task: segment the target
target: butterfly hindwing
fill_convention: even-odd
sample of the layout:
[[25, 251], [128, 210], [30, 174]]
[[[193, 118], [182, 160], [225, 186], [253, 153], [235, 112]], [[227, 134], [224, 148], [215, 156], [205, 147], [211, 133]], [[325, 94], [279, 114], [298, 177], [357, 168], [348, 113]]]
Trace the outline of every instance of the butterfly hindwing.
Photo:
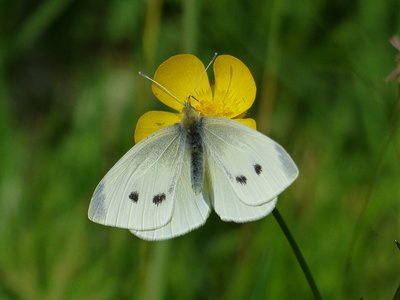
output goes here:
[[[216, 117], [209, 117], [204, 119], [204, 127], [203, 136], [207, 159], [211, 161], [207, 166], [209, 172], [211, 172], [211, 178], [214, 178], [213, 185], [213, 189], [218, 188], [218, 180], [222, 175], [226, 181], [224, 193], [227, 193], [228, 188], [226, 183], [230, 182], [230, 185], [238, 199], [247, 205], [254, 206], [258, 206], [273, 200], [289, 185], [294, 181], [298, 174], [298, 169], [290, 157], [282, 147], [271, 139], [256, 131], [238, 122], [229, 119]], [[219, 206], [216, 202], [214, 205]], [[217, 197], [215, 201], [219, 201]]]
[[171, 219], [173, 211], [177, 184], [180, 175], [185, 149], [185, 137], [179, 125], [172, 125], [156, 132], [133, 147], [118, 161], [97, 186], [91, 201], [88, 215], [91, 220], [101, 224], [136, 230], [153, 230], [167, 224]]
[[240, 223], [257, 220], [269, 214], [275, 207], [277, 200], [276, 198], [259, 206], [248, 205], [241, 201], [233, 188], [232, 188], [228, 178], [221, 167], [217, 163], [214, 158], [208, 156], [207, 160], [208, 178], [210, 180], [211, 188], [211, 198], [215, 212], [219, 215], [222, 220], [227, 221], [232, 221]]
[[131, 230], [132, 233], [146, 240], [162, 240], [182, 235], [204, 224], [210, 212], [210, 207], [208, 203], [204, 198], [203, 193], [195, 193], [192, 188], [190, 169], [190, 154], [189, 149], [186, 149], [180, 176], [177, 183], [174, 207], [171, 221], [164, 226], [156, 229], [143, 231]]

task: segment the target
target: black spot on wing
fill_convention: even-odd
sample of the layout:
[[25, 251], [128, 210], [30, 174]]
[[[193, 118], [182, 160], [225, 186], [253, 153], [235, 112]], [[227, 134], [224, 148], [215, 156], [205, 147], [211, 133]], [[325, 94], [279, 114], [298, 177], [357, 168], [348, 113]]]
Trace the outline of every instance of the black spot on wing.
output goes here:
[[133, 191], [135, 192], [131, 192], [129, 196], [129, 200], [130, 199], [135, 203], [139, 202], [138, 201], [139, 195], [137, 191]]
[[165, 193], [161, 193], [156, 195], [153, 197], [153, 203], [158, 206], [160, 204], [166, 199], [166, 197]]
[[247, 178], [243, 175], [239, 175], [241, 176], [236, 176], [236, 181], [241, 184], [244, 185], [247, 183]]
[[258, 176], [259, 175], [260, 175], [262, 171], [262, 166], [259, 164], [255, 164], [254, 166], [254, 170]]

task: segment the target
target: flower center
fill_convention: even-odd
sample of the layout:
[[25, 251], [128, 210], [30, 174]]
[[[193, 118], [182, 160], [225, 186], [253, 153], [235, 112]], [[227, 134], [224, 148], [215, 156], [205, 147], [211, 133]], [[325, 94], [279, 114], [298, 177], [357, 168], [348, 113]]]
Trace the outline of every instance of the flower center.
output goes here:
[[196, 108], [198, 112], [205, 116], [221, 116], [229, 118], [232, 117], [233, 112], [225, 104], [221, 102], [217, 102], [213, 100], [200, 100]]
[[235, 114], [230, 105], [226, 105], [224, 99], [218, 99], [217, 102], [214, 98], [214, 84], [211, 85], [211, 90], [204, 90], [196, 91], [195, 96], [198, 101], [191, 102], [199, 113], [204, 116], [220, 116], [228, 118], [231, 118], [235, 116]]

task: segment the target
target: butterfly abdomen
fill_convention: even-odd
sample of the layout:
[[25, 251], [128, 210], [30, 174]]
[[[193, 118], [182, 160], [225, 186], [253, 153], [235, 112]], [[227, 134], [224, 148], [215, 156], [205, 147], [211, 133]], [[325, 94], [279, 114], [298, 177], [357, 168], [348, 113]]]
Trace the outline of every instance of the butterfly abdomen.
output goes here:
[[203, 139], [202, 135], [203, 127], [203, 118], [196, 118], [187, 128], [187, 146], [191, 154], [191, 163], [190, 161], [191, 169], [191, 178], [192, 188], [195, 193], [200, 193], [202, 190], [204, 178], [204, 158]]

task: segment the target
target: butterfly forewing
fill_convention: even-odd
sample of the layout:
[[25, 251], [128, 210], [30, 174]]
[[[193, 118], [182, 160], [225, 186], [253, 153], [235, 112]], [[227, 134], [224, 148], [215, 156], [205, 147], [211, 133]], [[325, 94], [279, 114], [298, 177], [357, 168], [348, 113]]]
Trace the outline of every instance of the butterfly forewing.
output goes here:
[[152, 230], [166, 225], [171, 219], [173, 211], [176, 188], [183, 160], [185, 148], [185, 136], [178, 125], [173, 125], [158, 131], [141, 142], [128, 151], [113, 167], [102, 180], [97, 187], [92, 198], [89, 209], [89, 218], [96, 222], [107, 225], [137, 230]]
[[[229, 119], [216, 117], [209, 117], [204, 119], [204, 146], [207, 154], [207, 160], [211, 159], [212, 163], [207, 166], [209, 172], [217, 172], [213, 170], [221, 169], [220, 174], [212, 176], [215, 182], [220, 176], [224, 176], [229, 182], [235, 194], [243, 203], [248, 205], [257, 206], [273, 200], [289, 185], [294, 181], [298, 174], [298, 169], [290, 157], [281, 146], [269, 138], [258, 132], [238, 122]], [[213, 182], [213, 190], [217, 183]], [[217, 197], [215, 201], [219, 201]]]
[[180, 176], [178, 180], [172, 217], [170, 222], [164, 226], [154, 230], [139, 231], [131, 230], [133, 234], [134, 234], [141, 238], [148, 240], [161, 240], [170, 238], [184, 234], [204, 224], [210, 212], [210, 207], [208, 203], [204, 198], [202, 193], [196, 193], [192, 190], [190, 167], [190, 149], [188, 148], [185, 152]]

